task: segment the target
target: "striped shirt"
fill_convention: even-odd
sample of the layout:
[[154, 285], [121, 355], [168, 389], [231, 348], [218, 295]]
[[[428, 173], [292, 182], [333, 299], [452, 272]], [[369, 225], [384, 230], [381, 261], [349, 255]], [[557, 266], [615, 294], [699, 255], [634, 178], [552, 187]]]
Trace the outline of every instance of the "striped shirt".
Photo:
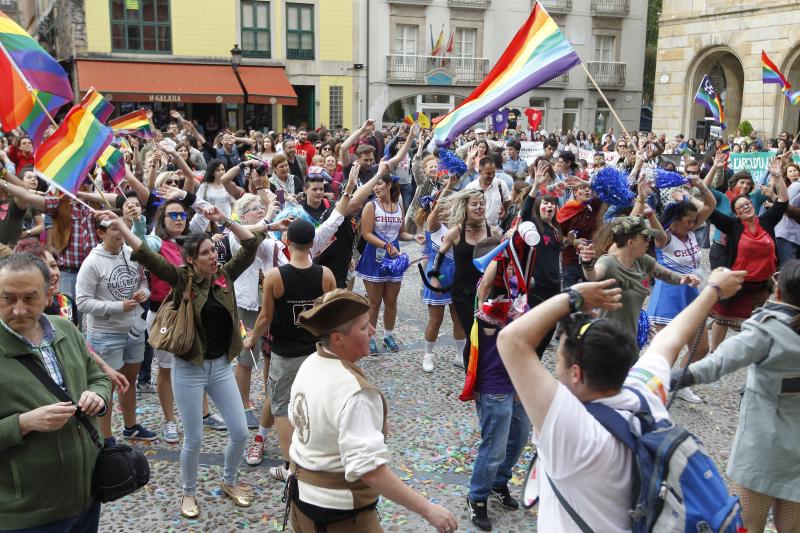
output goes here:
[[52, 345], [55, 336], [55, 332], [53, 327], [49, 320], [45, 315], [41, 315], [39, 319], [40, 324], [43, 330], [43, 338], [39, 345], [35, 345], [28, 339], [20, 335], [8, 326], [4, 321], [0, 320], [0, 324], [10, 333], [16, 337], [40, 356], [48, 373], [55, 383], [57, 384], [66, 392], [66, 387], [62, 372], [55, 352]]

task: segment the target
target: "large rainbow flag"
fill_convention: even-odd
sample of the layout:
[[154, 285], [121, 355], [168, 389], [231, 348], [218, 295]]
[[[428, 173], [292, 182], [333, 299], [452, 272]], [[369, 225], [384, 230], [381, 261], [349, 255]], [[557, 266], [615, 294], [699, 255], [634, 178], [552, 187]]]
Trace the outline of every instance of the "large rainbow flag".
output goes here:
[[762, 50], [761, 58], [762, 62], [762, 78], [764, 84], [780, 84], [782, 88], [785, 92], [792, 87], [791, 86], [784, 76], [778, 69], [776, 65], [771, 61], [764, 50]]
[[101, 123], [104, 123], [113, 112], [114, 106], [92, 87], [83, 98], [80, 105], [94, 114]]
[[69, 195], [74, 196], [81, 184], [111, 141], [113, 136], [111, 128], [100, 123], [92, 112], [79, 104], [71, 109], [55, 132], [43, 142], [35, 154], [35, 168], [36, 174]]
[[134, 135], [146, 138], [154, 138], [154, 133], [150, 121], [147, 116], [144, 108], [138, 110], [112, 120], [108, 122], [116, 135]]
[[702, 104], [710, 111], [713, 116], [715, 121], [721, 125], [724, 130], [724, 112], [722, 103], [707, 74], [705, 75], [699, 87], [695, 97], [695, 102]]
[[39, 145], [49, 124], [49, 119], [42, 108], [36, 101], [34, 95], [38, 97], [49, 113], [53, 116], [60, 107], [74, 98], [70, 83], [64, 70], [48, 53], [15, 22], [0, 11], [0, 121], [5, 132], [21, 126], [31, 137], [35, 148]]
[[437, 144], [446, 145], [471, 126], [519, 96], [568, 71], [581, 62], [579, 57], [556, 23], [538, 2], [525, 23], [517, 33], [483, 82], [457, 107], [438, 122], [433, 132], [433, 136]]

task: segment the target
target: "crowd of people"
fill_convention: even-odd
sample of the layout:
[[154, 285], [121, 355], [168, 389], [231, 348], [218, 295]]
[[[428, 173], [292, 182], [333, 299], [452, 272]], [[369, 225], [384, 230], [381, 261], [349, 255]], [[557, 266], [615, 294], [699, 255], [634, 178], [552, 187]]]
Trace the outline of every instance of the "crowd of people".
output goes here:
[[[220, 490], [241, 508], [254, 503], [236, 479], [243, 456], [248, 465], [261, 464], [268, 432], [276, 431], [285, 464], [270, 469], [270, 477], [288, 485], [289, 515], [296, 531], [381, 531], [375, 507], [380, 494], [422, 515], [440, 532], [456, 531], [454, 515], [405, 486], [392, 472], [385, 438], [388, 404], [356, 364], [359, 358], [397, 352], [417, 338], [400, 338], [394, 332], [401, 286], [410, 274], [407, 242], [421, 245], [424, 263], [421, 298], [428, 311], [420, 369], [426, 374], [454, 364], [467, 373], [461, 399], [474, 400], [481, 437], [466, 498], [473, 526], [491, 532], [490, 497], [510, 511], [521, 507], [508, 486], [514, 466], [531, 437], [551, 484], [542, 484], [539, 531], [575, 531], [574, 510], [596, 531], [626, 531], [633, 474], [629, 451], [589, 415], [582, 402], [600, 402], [630, 416], [643, 396], [656, 419], [669, 419], [665, 401], [672, 385], [684, 402], [703, 402], [689, 386], [711, 382], [742, 367], [750, 368], [728, 471], [749, 531], [762, 531], [770, 508], [779, 531], [800, 530], [799, 456], [792, 442], [798, 431], [800, 274], [800, 168], [791, 158], [800, 147], [786, 131], [774, 140], [740, 133], [709, 141], [649, 133], [521, 132], [488, 133], [479, 126], [461, 135], [452, 150], [437, 147], [428, 130], [405, 124], [377, 129], [371, 119], [355, 130], [288, 126], [282, 131], [237, 131], [192, 120], [173, 110], [158, 123], [154, 139], [123, 138], [126, 176], [118, 185], [100, 171], [87, 175], [74, 198], [54, 192], [35, 172], [32, 140], [20, 131], [0, 140], [0, 353], [0, 485], [0, 530], [96, 531], [101, 506], [91, 495], [91, 465], [97, 449], [70, 419], [79, 411], [96, 419], [107, 446], [121, 439], [180, 443], [181, 515], [191, 520], [202, 513], [196, 494], [204, 428], [229, 432]], [[156, 350], [148, 343], [161, 306], [183, 297], [192, 300], [193, 337], [185, 354]], [[78, 400], [75, 405], [53, 402], [12, 359], [35, 354], [54, 381]], [[729, 170], [728, 153], [771, 150], [774, 159], [764, 176]], [[630, 202], [613, 202], [596, 187], [608, 169], [625, 177]], [[136, 416], [137, 395], [157, 393], [162, 420], [146, 428]], [[448, 306], [458, 357], [447, 362], [436, 345]], [[263, 405], [253, 405], [252, 370], [261, 364], [267, 393]], [[558, 345], [555, 376], [539, 363], [549, 346]], [[541, 152], [528, 159], [520, 157], [521, 141], [542, 141]], [[679, 174], [680, 183], [659, 188], [654, 177], [663, 170]], [[42, 486], [55, 475], [71, 482], [48, 487], [48, 509], [41, 508]], [[685, 346], [692, 352], [692, 364], [672, 369]], [[115, 434], [112, 418], [122, 413], [122, 430]], [[120, 407], [112, 405], [112, 384]]]

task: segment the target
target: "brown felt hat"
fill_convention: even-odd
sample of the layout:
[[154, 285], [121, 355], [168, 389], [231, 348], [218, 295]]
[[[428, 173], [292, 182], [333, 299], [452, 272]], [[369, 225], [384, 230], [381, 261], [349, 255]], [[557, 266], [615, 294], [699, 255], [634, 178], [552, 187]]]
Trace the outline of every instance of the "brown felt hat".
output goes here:
[[300, 313], [298, 317], [300, 325], [311, 333], [316, 336], [327, 334], [343, 324], [369, 311], [369, 301], [364, 297], [345, 289], [335, 289], [318, 298], [312, 308]]

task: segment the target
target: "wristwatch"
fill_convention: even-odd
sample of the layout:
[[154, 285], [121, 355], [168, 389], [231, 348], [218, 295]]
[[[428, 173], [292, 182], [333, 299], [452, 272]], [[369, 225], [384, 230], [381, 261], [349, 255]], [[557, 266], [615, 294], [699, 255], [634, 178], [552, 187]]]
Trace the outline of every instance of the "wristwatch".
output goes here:
[[573, 288], [568, 288], [561, 292], [568, 295], [569, 299], [569, 306], [570, 314], [579, 312], [583, 306], [584, 300], [580, 292]]
[[233, 221], [229, 218], [225, 218], [220, 225], [224, 228], [230, 228], [233, 223]]

